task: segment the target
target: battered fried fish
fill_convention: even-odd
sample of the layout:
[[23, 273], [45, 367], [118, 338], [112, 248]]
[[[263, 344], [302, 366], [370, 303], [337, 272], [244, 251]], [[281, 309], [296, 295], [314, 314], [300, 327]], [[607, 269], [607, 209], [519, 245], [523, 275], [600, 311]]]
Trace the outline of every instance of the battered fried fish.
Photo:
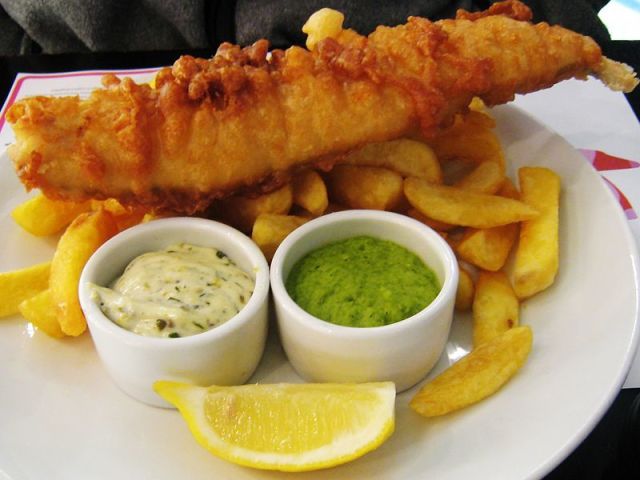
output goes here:
[[110, 76], [103, 80], [105, 88], [94, 91], [88, 99], [35, 97], [15, 103], [6, 115], [18, 139], [8, 150], [20, 178], [27, 188], [39, 188], [50, 198], [75, 200], [114, 197], [123, 203], [193, 213], [206, 208], [213, 200], [235, 192], [266, 191], [282, 183], [295, 169], [311, 164], [330, 166], [340, 153], [371, 142], [385, 141], [418, 132], [429, 137], [467, 106], [472, 97], [480, 96], [489, 106], [509, 101], [516, 94], [539, 90], [567, 78], [594, 75], [613, 88], [628, 91], [638, 83], [632, 70], [604, 57], [594, 40], [557, 26], [530, 23], [531, 11], [518, 1], [506, 1], [476, 15], [460, 11], [456, 19], [434, 22], [414, 17], [398, 27], [380, 27], [366, 38], [343, 28], [326, 38], [315, 39], [312, 51], [298, 47], [269, 52], [266, 40], [245, 48], [223, 43], [213, 58], [207, 60], [184, 56], [158, 74], [155, 88]]

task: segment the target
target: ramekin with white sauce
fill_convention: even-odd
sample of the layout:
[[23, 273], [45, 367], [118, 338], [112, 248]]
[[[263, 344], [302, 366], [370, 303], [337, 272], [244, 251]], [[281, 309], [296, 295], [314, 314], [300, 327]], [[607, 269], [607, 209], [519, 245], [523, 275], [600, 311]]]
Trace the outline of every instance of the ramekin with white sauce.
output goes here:
[[[232, 385], [245, 383], [255, 370], [264, 352], [268, 323], [269, 268], [263, 253], [247, 236], [227, 225], [206, 219], [179, 217], [153, 221], [130, 228], [115, 236], [98, 249], [86, 264], [79, 281], [79, 299], [98, 353], [109, 374], [121, 389], [133, 397], [148, 404], [165, 407], [170, 406], [153, 391], [152, 386], [156, 380], [165, 379], [189, 382], [201, 385]], [[134, 276], [121, 278], [126, 268], [133, 261]], [[202, 264], [192, 263], [200, 257]], [[218, 264], [209, 269], [207, 263]]]

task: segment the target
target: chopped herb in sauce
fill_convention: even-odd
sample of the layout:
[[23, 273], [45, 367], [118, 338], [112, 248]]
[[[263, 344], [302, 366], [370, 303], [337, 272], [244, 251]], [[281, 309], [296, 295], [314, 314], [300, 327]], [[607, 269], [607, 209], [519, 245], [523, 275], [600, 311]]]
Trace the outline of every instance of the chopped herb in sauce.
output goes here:
[[115, 280], [109, 287], [92, 285], [94, 298], [106, 316], [122, 327], [142, 335], [176, 338], [197, 334], [215, 327], [228, 320], [243, 308], [253, 292], [255, 282], [248, 274], [237, 267], [226, 254], [216, 249], [182, 244], [173, 245], [162, 251], [146, 253], [134, 259], [126, 268], [122, 276]]

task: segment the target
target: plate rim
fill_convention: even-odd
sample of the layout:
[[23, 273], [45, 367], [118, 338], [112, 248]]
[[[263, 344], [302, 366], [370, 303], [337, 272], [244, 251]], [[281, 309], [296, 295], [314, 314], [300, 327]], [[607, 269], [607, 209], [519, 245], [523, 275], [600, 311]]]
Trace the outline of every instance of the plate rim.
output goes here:
[[[540, 478], [550, 473], [574, 452], [597, 426], [609, 409], [623, 388], [624, 382], [631, 368], [636, 353], [640, 348], [640, 249], [631, 229], [629, 222], [610, 188], [603, 188], [605, 194], [614, 206], [613, 210], [622, 226], [625, 242], [628, 246], [632, 268], [635, 273], [634, 303], [635, 317], [631, 336], [622, 367], [613, 382], [612, 387], [606, 394], [598, 408], [593, 411], [587, 421], [559, 451], [539, 467], [530, 478]], [[520, 106], [511, 103], [491, 107], [490, 112], [511, 111], [542, 127], [552, 134], [556, 141], [562, 142], [576, 156], [582, 161], [587, 162], [575, 147], [555, 129], [535, 117]], [[599, 175], [598, 171], [591, 167], [596, 175]], [[496, 130], [500, 129], [497, 121]]]
[[[640, 263], [639, 248], [628, 221], [610, 189], [604, 188], [605, 193], [614, 207], [619, 222], [622, 226], [624, 235], [624, 243], [629, 247], [628, 252], [634, 274], [634, 302], [633, 309], [635, 313], [631, 337], [624, 343], [627, 347], [622, 365], [611, 382], [611, 389], [602, 395], [598, 407], [593, 409], [581, 428], [576, 431], [555, 454], [551, 456], [544, 462], [533, 468], [526, 478], [539, 478], [549, 473], [555, 468], [575, 450], [593, 430], [605, 414], [621, 390], [625, 379], [633, 362], [635, 353], [640, 346]], [[562, 142], [566, 148], [571, 150], [576, 157], [584, 161], [577, 149], [555, 130], [520, 107], [512, 104], [493, 107], [492, 111], [504, 111], [508, 114], [517, 114], [540, 126], [553, 135], [556, 141]], [[8, 153], [4, 149], [0, 154], [0, 162], [8, 160]], [[0, 465], [0, 475], [4, 473]], [[594, 174], [599, 174], [594, 168]]]

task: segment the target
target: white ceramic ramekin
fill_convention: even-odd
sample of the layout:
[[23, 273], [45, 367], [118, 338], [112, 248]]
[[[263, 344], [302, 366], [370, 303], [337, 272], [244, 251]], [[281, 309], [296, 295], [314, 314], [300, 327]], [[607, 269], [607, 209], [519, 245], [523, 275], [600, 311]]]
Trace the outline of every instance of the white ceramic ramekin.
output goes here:
[[[108, 372], [120, 388], [133, 397], [148, 404], [165, 407], [171, 407], [153, 391], [152, 386], [156, 380], [165, 379], [183, 381], [205, 386], [242, 384], [252, 375], [263, 354], [268, 325], [269, 270], [265, 257], [257, 246], [244, 234], [222, 223], [204, 219], [180, 217], [157, 220], [130, 228], [113, 237], [98, 249], [85, 265], [79, 284], [79, 299], [98, 353]], [[107, 285], [122, 273], [127, 264], [140, 254], [162, 249], [179, 241], [201, 246], [214, 247], [226, 253], [238, 266], [255, 278], [255, 289], [250, 299], [237, 315], [221, 325], [203, 333], [179, 338], [159, 338], [142, 336], [122, 328], [107, 318], [92, 298], [88, 283]]]
[[[287, 357], [297, 372], [308, 381], [321, 382], [351, 382], [394, 381], [398, 392], [406, 390], [424, 378], [438, 360], [446, 344], [451, 324], [458, 280], [458, 263], [451, 249], [438, 233], [418, 221], [402, 215], [388, 212], [367, 210], [349, 210], [320, 217], [305, 224], [290, 234], [277, 249], [271, 264], [271, 284], [280, 337]], [[285, 282], [294, 264], [307, 253], [328, 243], [360, 235], [367, 235], [395, 242], [418, 255], [435, 273], [443, 288], [431, 304], [413, 316], [393, 324], [378, 327], [362, 328], [336, 325], [317, 318], [307, 313], [293, 301], [286, 291]]]

